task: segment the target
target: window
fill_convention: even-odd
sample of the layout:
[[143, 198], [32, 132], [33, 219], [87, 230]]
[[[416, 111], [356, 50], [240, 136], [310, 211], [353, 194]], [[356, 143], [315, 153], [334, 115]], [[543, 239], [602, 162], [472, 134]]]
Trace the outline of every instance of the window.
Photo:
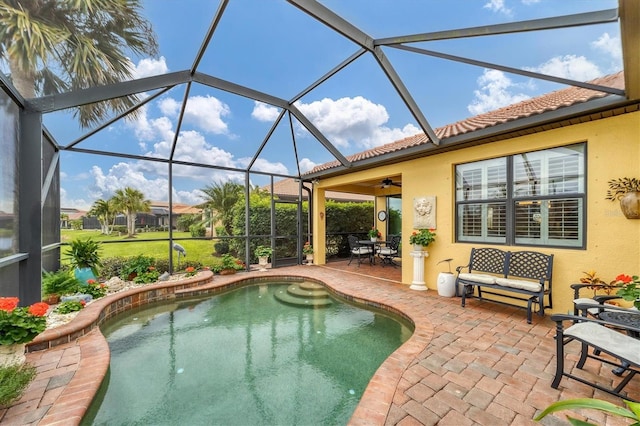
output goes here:
[[585, 143], [568, 146], [463, 164], [456, 166], [456, 226], [457, 240], [464, 242], [479, 242], [516, 245], [584, 247], [585, 185], [584, 173], [585, 163]]

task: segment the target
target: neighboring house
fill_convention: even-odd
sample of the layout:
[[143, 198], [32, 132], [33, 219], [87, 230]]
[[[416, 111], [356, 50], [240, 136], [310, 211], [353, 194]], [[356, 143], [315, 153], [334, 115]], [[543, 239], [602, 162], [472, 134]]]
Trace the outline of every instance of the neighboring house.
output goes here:
[[[640, 220], [626, 220], [617, 202], [605, 201], [608, 180], [625, 177], [640, 178], [640, 122], [639, 101], [583, 88], [571, 87], [531, 99], [436, 129], [435, 133], [441, 140], [439, 146], [432, 144], [423, 133], [347, 157], [353, 163], [348, 169], [335, 162], [320, 165], [305, 176], [309, 180], [321, 178], [314, 187], [313, 230], [316, 262], [325, 262], [325, 223], [320, 217], [327, 191], [338, 191], [368, 182], [375, 189], [377, 212], [384, 209], [390, 195], [401, 196], [403, 213], [402, 236], [409, 236], [413, 230], [414, 198], [435, 197], [436, 242], [428, 247], [429, 255], [425, 261], [425, 280], [428, 287], [435, 290], [437, 274], [444, 270], [438, 262], [453, 257], [452, 266], [466, 265], [472, 247], [494, 246], [510, 250], [535, 250], [554, 254], [553, 290], [554, 312], [565, 312], [572, 307], [573, 292], [569, 286], [583, 276], [583, 271], [595, 270], [607, 282], [622, 273], [636, 275], [640, 273]], [[412, 283], [413, 263], [408, 238], [402, 238], [402, 283]], [[624, 74], [618, 73], [595, 80], [590, 83], [617, 88], [624, 88]], [[370, 162], [377, 156], [391, 153], [396, 154], [375, 166], [359, 167], [358, 161]], [[382, 188], [378, 183], [389, 177], [400, 186]], [[377, 229], [385, 229], [385, 223], [377, 220]]]
[[74, 208], [68, 208], [62, 207], [60, 210], [60, 225], [61, 229], [70, 228], [71, 226], [71, 222], [75, 220], [82, 219], [87, 215], [87, 211], [81, 210]]
[[[151, 201], [151, 214], [155, 216], [157, 223], [155, 226], [167, 227], [169, 224], [169, 203], [160, 201]], [[172, 227], [175, 229], [177, 226], [177, 222], [180, 216], [187, 214], [197, 214], [201, 215], [204, 211], [202, 209], [180, 203], [173, 203]]]
[[[150, 212], [141, 212], [136, 215], [136, 228], [168, 228], [169, 224], [169, 203], [162, 201], [151, 201]], [[180, 203], [173, 203], [172, 227], [175, 229], [180, 216], [186, 214], [202, 214], [202, 209]], [[67, 211], [75, 210], [83, 220], [83, 229], [100, 229], [100, 225], [98, 219], [94, 217], [88, 217], [85, 212], [75, 209], [61, 209], [61, 213], [67, 213]], [[115, 225], [126, 226], [126, 215], [119, 214], [116, 218]]]

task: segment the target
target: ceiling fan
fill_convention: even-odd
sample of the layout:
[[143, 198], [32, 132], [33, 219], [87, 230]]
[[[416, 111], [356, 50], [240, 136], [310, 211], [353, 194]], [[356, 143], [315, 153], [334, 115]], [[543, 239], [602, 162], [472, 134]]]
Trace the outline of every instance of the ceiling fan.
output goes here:
[[394, 182], [390, 179], [388, 178], [384, 178], [386, 179], [382, 180], [382, 188], [389, 188], [390, 186], [394, 186], [401, 187], [401, 183]]

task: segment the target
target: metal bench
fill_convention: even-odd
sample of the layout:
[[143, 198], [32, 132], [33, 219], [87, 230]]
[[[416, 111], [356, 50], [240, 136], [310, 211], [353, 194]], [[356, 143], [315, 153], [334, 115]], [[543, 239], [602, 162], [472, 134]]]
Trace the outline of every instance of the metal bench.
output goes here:
[[[517, 251], [513, 252], [492, 248], [473, 248], [471, 251], [469, 265], [457, 267], [456, 288], [457, 293], [462, 289], [462, 307], [465, 307], [467, 297], [473, 297], [483, 300], [504, 303], [504, 301], [484, 298], [486, 294], [527, 302], [527, 322], [531, 323], [534, 303], [539, 305], [538, 315], [544, 316], [544, 308], [552, 308], [552, 277], [553, 256], [533, 251]], [[545, 296], [549, 303], [545, 305]], [[466, 268], [468, 272], [462, 272]]]

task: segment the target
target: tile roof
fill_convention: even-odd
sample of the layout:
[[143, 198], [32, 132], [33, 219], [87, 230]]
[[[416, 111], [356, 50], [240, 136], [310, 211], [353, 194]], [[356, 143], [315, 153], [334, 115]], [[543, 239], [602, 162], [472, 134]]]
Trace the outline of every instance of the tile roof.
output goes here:
[[[574, 86], [552, 92], [514, 104], [478, 115], [434, 129], [435, 133], [440, 139], [444, 139], [487, 128], [508, 122], [556, 110], [607, 96], [608, 94], [604, 92]], [[431, 141], [423, 132], [415, 135], [345, 157], [350, 161], [354, 162], [372, 158], [382, 155], [400, 151], [412, 147], [426, 144]], [[624, 89], [624, 73], [621, 71], [617, 73], [592, 80], [590, 83], [598, 85], [620, 89]], [[341, 166], [337, 160], [316, 166], [306, 174], [314, 173]]]

